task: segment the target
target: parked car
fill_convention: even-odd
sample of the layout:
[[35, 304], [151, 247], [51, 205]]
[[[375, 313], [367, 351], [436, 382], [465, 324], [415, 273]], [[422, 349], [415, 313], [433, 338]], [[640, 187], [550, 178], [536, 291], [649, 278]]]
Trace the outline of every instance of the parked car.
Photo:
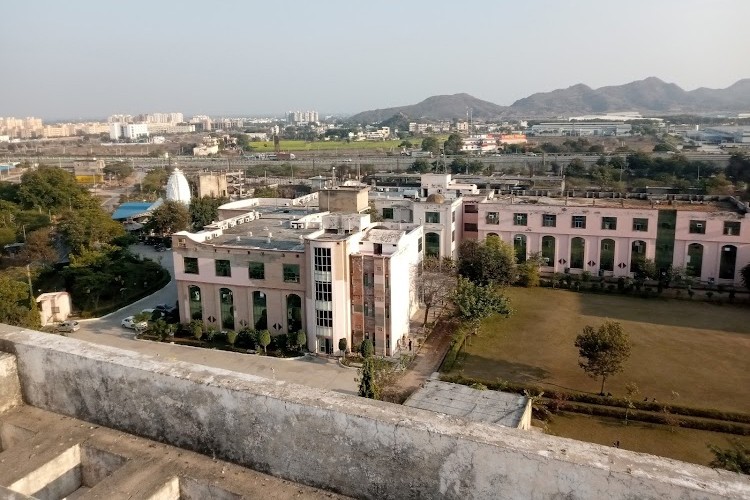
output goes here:
[[121, 326], [126, 328], [138, 330], [146, 329], [148, 326], [148, 322], [144, 321], [137, 322], [134, 316], [128, 316], [121, 321]]
[[65, 333], [74, 332], [79, 330], [80, 326], [77, 321], [64, 321], [54, 328], [56, 332]]
[[169, 314], [175, 310], [175, 307], [167, 304], [157, 304], [154, 309], [158, 311], [163, 311]]

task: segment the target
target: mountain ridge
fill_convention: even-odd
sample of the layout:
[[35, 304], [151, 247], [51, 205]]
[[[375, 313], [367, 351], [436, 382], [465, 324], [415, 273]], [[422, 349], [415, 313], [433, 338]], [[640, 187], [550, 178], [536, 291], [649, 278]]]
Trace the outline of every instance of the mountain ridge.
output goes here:
[[674, 83], [668, 83], [654, 76], [620, 85], [605, 86], [595, 89], [581, 83], [562, 89], [535, 93], [516, 101], [509, 106], [503, 106], [477, 98], [465, 93], [432, 96], [416, 104], [360, 112], [350, 117], [350, 121], [362, 123], [381, 123], [397, 115], [413, 120], [449, 120], [466, 118], [469, 108], [474, 118], [484, 120], [511, 118], [550, 118], [570, 115], [627, 111], [637, 111], [647, 114], [719, 113], [750, 111], [750, 78], [742, 79], [723, 89], [701, 87], [688, 92]]

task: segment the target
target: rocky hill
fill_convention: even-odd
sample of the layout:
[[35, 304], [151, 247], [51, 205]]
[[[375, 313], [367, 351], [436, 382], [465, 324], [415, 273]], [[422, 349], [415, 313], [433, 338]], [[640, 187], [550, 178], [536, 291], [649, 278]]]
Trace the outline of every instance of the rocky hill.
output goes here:
[[510, 106], [504, 107], [464, 94], [433, 96], [415, 105], [365, 111], [351, 117], [351, 121], [362, 123], [381, 123], [397, 117], [399, 122], [407, 120], [446, 120], [466, 118], [468, 109], [472, 110], [473, 117], [482, 120], [490, 120], [515, 117], [530, 118], [546, 118], [594, 113], [639, 111], [646, 115], [722, 113], [750, 112], [750, 79], [742, 79], [726, 89], [701, 88], [691, 91], [686, 91], [674, 83], [668, 83], [654, 77], [617, 86], [609, 86], [593, 89], [583, 84], [578, 84], [568, 88], [535, 94], [517, 101]]

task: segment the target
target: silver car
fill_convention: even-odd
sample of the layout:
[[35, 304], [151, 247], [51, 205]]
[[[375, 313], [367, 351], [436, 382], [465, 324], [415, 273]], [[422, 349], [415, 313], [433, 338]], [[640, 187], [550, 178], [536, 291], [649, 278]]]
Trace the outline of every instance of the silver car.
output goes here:
[[80, 327], [79, 322], [70, 320], [72, 321], [64, 321], [55, 327], [55, 331], [61, 333], [68, 333], [78, 331]]

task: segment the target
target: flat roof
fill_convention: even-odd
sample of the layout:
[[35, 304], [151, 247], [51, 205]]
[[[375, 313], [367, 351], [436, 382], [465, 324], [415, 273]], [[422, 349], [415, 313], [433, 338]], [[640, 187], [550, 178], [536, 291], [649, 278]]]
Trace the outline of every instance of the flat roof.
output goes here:
[[524, 204], [542, 206], [594, 207], [637, 209], [664, 209], [688, 211], [703, 211], [707, 212], [724, 211], [739, 212], [738, 208], [729, 201], [712, 200], [704, 201], [670, 200], [662, 199], [612, 198], [558, 197], [505, 195], [479, 202], [487, 204], [502, 204], [515, 205]]
[[297, 220], [306, 215], [319, 214], [320, 210], [307, 210], [303, 208], [281, 207], [254, 207], [256, 212], [260, 213], [261, 217], [245, 223], [239, 224], [224, 231], [222, 235], [205, 243], [230, 247], [255, 248], [269, 250], [304, 251], [304, 237], [319, 231], [320, 227], [298, 229], [290, 226], [291, 222]]
[[405, 233], [405, 231], [392, 229], [381, 229], [373, 228], [368, 231], [363, 239], [363, 241], [378, 243], [383, 243], [396, 244]]
[[445, 414], [462, 417], [478, 422], [497, 424], [512, 428], [518, 428], [526, 410], [528, 398], [522, 395], [490, 390], [478, 390], [467, 386], [440, 381], [434, 378], [430, 378], [426, 381], [424, 386], [411, 395], [404, 405]]
[[111, 216], [113, 220], [124, 220], [133, 217], [147, 215], [154, 208], [155, 202], [127, 202], [118, 206], [117, 208]]

